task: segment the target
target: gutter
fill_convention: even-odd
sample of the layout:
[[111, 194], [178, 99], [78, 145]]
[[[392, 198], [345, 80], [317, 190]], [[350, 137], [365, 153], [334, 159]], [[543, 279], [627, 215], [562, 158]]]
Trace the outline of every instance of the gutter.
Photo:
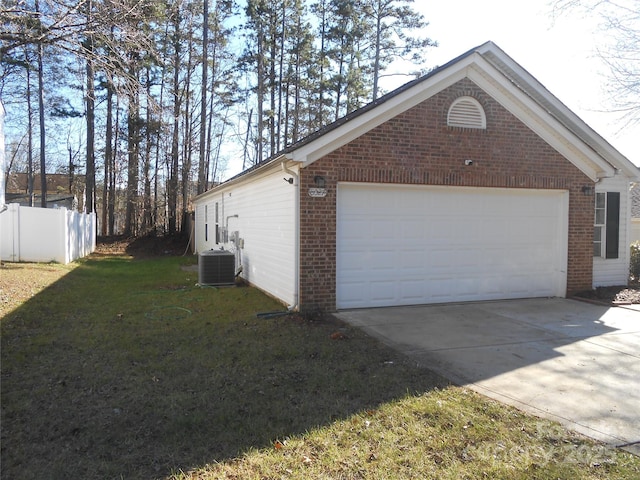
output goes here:
[[295, 189], [294, 196], [294, 273], [294, 287], [293, 304], [287, 307], [289, 311], [299, 311], [299, 299], [300, 257], [300, 195], [299, 174], [289, 169], [286, 165], [286, 160], [282, 160], [281, 165], [283, 172], [292, 177], [291, 179], [283, 179], [293, 185]]
[[277, 156], [277, 157], [254, 166], [217, 185], [202, 193], [193, 197], [192, 201], [196, 202], [200, 199], [204, 198], [218, 191], [219, 189], [227, 187], [243, 181], [247, 178], [259, 174], [275, 165], [280, 161], [284, 161], [287, 159], [282, 155]]

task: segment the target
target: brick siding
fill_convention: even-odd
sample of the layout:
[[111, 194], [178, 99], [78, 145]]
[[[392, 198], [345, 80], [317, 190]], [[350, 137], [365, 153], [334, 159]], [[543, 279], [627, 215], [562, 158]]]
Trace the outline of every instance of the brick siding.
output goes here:
[[[368, 182], [373, 183], [550, 189], [569, 190], [569, 233], [567, 295], [592, 287], [593, 197], [582, 193], [583, 184], [593, 184], [589, 178], [477, 86], [469, 80], [463, 80], [315, 162], [301, 171], [300, 228], [300, 305], [303, 310], [319, 309], [333, 311], [336, 307], [336, 195], [338, 182]], [[448, 108], [455, 99], [463, 95], [473, 96], [486, 110], [487, 130], [453, 128], [446, 125]], [[316, 174], [326, 179], [327, 196], [322, 198], [312, 198], [306, 192], [313, 187]], [[473, 159], [473, 166], [465, 166], [464, 159]]]

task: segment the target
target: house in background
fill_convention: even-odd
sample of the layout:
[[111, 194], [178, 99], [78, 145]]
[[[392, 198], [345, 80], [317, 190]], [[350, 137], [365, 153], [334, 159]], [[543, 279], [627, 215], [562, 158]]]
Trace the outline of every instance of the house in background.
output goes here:
[[224, 248], [235, 252], [244, 279], [295, 309], [339, 309], [533, 297], [564, 296], [599, 285], [627, 284], [631, 217], [630, 184], [640, 181], [640, 171], [547, 90], [537, 80], [493, 43], [489, 41], [300, 141], [274, 157], [195, 198], [196, 251]]
[[[85, 180], [84, 175], [54, 174], [46, 174], [47, 188], [47, 208], [63, 207], [75, 211], [83, 211], [83, 207], [85, 191]], [[31, 203], [28, 192], [28, 178], [26, 173], [8, 173], [6, 180], [6, 204], [16, 203], [22, 206], [30, 206]], [[35, 174], [33, 181], [33, 206], [38, 207], [41, 205], [42, 192], [41, 191], [41, 178], [39, 174]]]

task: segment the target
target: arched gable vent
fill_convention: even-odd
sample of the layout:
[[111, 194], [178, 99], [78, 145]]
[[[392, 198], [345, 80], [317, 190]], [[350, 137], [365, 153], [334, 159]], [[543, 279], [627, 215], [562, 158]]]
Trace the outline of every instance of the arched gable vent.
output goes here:
[[464, 96], [456, 99], [451, 105], [448, 112], [447, 125], [453, 127], [457, 127], [479, 129], [486, 129], [486, 118], [484, 110], [479, 102], [474, 97]]

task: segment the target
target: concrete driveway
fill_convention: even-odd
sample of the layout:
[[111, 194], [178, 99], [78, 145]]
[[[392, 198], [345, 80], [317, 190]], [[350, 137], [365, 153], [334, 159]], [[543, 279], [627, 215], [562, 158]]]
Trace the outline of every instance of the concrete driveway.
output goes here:
[[502, 301], [447, 305], [383, 308], [342, 311], [336, 315], [344, 321], [360, 328], [413, 358], [421, 365], [441, 374], [455, 383], [467, 386], [483, 394], [531, 413], [558, 421], [568, 428], [604, 442], [640, 454], [640, 309], [618, 307], [611, 308], [573, 300], [553, 298]]

